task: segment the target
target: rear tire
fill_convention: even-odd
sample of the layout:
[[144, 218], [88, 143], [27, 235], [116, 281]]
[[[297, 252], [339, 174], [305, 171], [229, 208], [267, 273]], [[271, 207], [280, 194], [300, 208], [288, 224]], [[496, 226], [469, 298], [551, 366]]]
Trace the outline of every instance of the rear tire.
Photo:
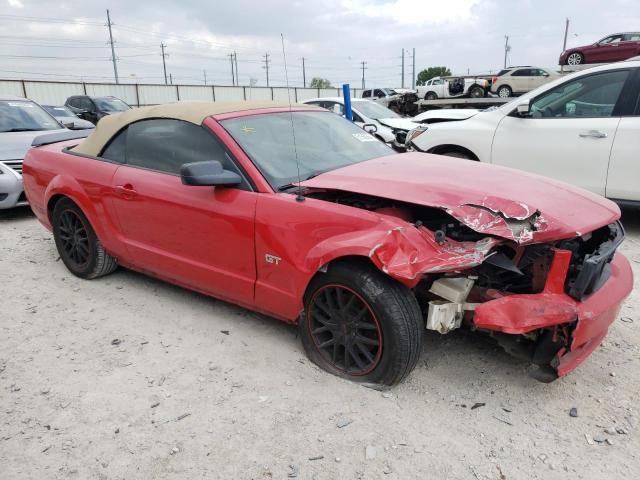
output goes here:
[[69, 199], [62, 199], [55, 204], [52, 217], [53, 232], [56, 246], [61, 259], [70, 272], [81, 278], [92, 279], [111, 273], [117, 268], [117, 261], [106, 252], [100, 243], [89, 221], [80, 208]]
[[416, 366], [422, 347], [424, 322], [418, 303], [412, 291], [384, 274], [372, 266], [364, 263], [343, 262], [331, 265], [326, 273], [321, 273], [312, 280], [304, 299], [305, 310], [299, 323], [303, 346], [309, 358], [321, 368], [331, 373], [353, 381], [390, 386], [401, 382]]
[[470, 87], [469, 93], [469, 97], [472, 98], [480, 98], [484, 97], [485, 93], [484, 89], [481, 87], [477, 85]]
[[427, 94], [426, 92], [424, 99], [427, 100], [434, 100], [438, 98], [437, 94], [434, 92], [428, 92]]
[[511, 97], [512, 93], [512, 89], [508, 86], [506, 85], [502, 85], [504, 86], [499, 87], [497, 91], [497, 93], [498, 97], [503, 98], [507, 98]]

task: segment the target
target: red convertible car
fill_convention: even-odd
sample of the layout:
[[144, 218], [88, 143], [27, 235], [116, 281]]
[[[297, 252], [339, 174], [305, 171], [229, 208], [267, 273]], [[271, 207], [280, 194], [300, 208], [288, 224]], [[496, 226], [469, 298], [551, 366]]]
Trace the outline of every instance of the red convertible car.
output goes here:
[[532, 376], [546, 382], [570, 372], [601, 343], [633, 284], [629, 262], [616, 250], [624, 236], [618, 207], [612, 202], [563, 183], [491, 165], [421, 153], [397, 154], [366, 132], [337, 115], [315, 107], [181, 102], [132, 110], [102, 118], [93, 134], [81, 141], [74, 132], [37, 137], [23, 165], [25, 191], [35, 215], [53, 233], [60, 256], [71, 273], [89, 280], [109, 273], [121, 265], [298, 325], [309, 358], [328, 371], [361, 382], [391, 385], [403, 380], [417, 364], [425, 328], [445, 334], [463, 326], [494, 337], [507, 351], [528, 358]]

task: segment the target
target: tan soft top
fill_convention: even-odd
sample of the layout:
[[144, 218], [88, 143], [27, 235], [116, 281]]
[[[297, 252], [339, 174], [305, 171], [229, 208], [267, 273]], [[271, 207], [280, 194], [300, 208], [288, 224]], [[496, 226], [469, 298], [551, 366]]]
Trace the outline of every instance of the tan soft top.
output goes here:
[[[121, 113], [109, 115], [102, 118], [93, 132], [81, 143], [72, 149], [75, 152], [96, 157], [116, 133], [129, 124], [140, 120], [154, 118], [167, 118], [187, 121], [199, 125], [208, 117], [219, 114], [265, 108], [288, 107], [289, 103], [277, 102], [213, 102], [184, 101], [172, 103], [131, 109]], [[295, 105], [297, 106], [310, 107], [309, 105]]]

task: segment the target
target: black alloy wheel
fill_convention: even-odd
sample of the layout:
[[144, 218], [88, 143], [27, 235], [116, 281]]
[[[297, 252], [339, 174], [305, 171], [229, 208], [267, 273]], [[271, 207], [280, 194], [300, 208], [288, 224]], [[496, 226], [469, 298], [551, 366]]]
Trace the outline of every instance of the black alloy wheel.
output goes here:
[[372, 309], [361, 296], [351, 289], [343, 285], [330, 284], [318, 289], [315, 293], [310, 302], [307, 325], [315, 346], [325, 360], [331, 364], [337, 370], [350, 376], [360, 376], [368, 374], [378, 365], [382, 352], [382, 334], [380, 325]]
[[75, 211], [69, 209], [62, 212], [60, 216], [60, 222], [58, 226], [59, 237], [62, 248], [61, 255], [64, 255], [65, 265], [68, 261], [78, 269], [82, 269], [87, 266], [90, 259], [89, 240], [89, 235], [86, 226], [83, 221]]
[[61, 259], [67, 268], [76, 276], [87, 279], [93, 279], [113, 272], [117, 267], [117, 261], [104, 248], [98, 238], [90, 222], [82, 210], [74, 202], [67, 198], [61, 198], [55, 203], [51, 216], [55, 244]]

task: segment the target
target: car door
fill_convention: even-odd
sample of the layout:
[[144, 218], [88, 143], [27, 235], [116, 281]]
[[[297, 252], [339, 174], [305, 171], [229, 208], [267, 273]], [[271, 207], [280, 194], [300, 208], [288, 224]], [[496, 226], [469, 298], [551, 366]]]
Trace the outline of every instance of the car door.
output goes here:
[[619, 48], [620, 60], [625, 60], [640, 54], [640, 33], [631, 33], [627, 34], [624, 34], [621, 42]]
[[97, 123], [99, 119], [96, 107], [93, 101], [88, 97], [78, 97], [77, 102], [80, 112], [79, 117], [95, 124]]
[[513, 71], [510, 77], [510, 85], [514, 93], [522, 93], [526, 92], [530, 90], [530, 78], [532, 73], [530, 68], [521, 68]]
[[528, 89], [529, 91], [539, 87], [548, 81], [550, 77], [550, 74], [544, 70], [537, 68], [532, 68], [531, 71], [531, 75], [528, 82]]
[[628, 90], [625, 105], [629, 107], [629, 112], [623, 112], [614, 140], [609, 165], [606, 189], [606, 196], [610, 198], [640, 202], [640, 80], [640, 68], [634, 71], [631, 86]]
[[[124, 163], [116, 172], [112, 182], [114, 197], [114, 208], [123, 240], [128, 250], [130, 261], [139, 269], [217, 297], [235, 301], [246, 305], [252, 302], [255, 279], [254, 228], [256, 197], [248, 181], [237, 187], [211, 187], [189, 186], [182, 184], [179, 172], [184, 163], [217, 160], [227, 169], [235, 171], [245, 178], [220, 141], [206, 128], [182, 121], [169, 119], [150, 119], [131, 124], [120, 136], [125, 136]], [[111, 155], [110, 146], [105, 150], [105, 156]]]
[[591, 49], [589, 57], [589, 63], [601, 63], [618, 61], [623, 59], [620, 50], [620, 46], [622, 39], [622, 34], [615, 34], [617, 35], [612, 35], [602, 40], [596, 44], [595, 48]]
[[585, 75], [570, 80], [542, 93], [530, 101], [530, 116], [520, 118], [515, 110], [501, 120], [494, 135], [491, 158], [493, 163], [508, 166], [543, 175], [577, 185], [601, 195], [605, 194], [606, 178], [610, 152], [624, 102], [619, 100], [629, 78], [630, 69], [619, 69]]

